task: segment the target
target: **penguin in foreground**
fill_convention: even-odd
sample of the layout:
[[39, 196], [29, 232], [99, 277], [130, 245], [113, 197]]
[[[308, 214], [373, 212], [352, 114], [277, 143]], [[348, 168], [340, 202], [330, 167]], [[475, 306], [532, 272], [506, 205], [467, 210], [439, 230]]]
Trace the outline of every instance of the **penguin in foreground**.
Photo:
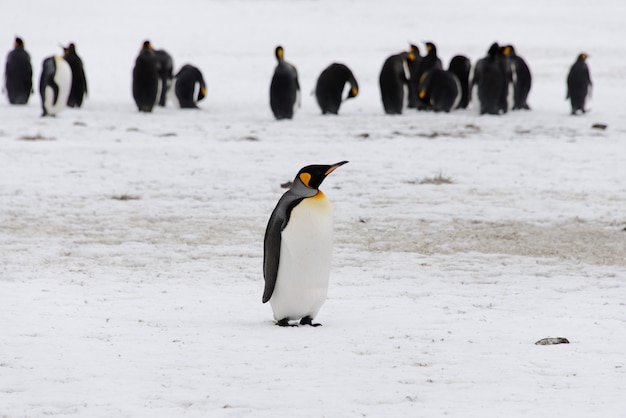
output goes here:
[[591, 95], [592, 83], [589, 70], [586, 61], [588, 55], [585, 53], [581, 53], [575, 62], [571, 67], [567, 79], [567, 94], [566, 99], [570, 98], [571, 110], [571, 114], [574, 115], [580, 111], [584, 114], [586, 112], [585, 105], [587, 98]]
[[513, 103], [512, 110], [522, 110], [520, 109], [530, 110], [527, 100], [531, 88], [532, 78], [530, 70], [525, 60], [521, 56], [517, 55], [513, 45], [506, 45], [503, 50], [503, 54], [505, 58], [509, 63], [512, 76], [513, 86]]
[[303, 168], [298, 172], [291, 187], [279, 200], [271, 215], [266, 229], [264, 243], [264, 262], [263, 269], [265, 284], [262, 303], [270, 302], [274, 318], [279, 326], [291, 326], [290, 321], [299, 321], [300, 325], [320, 326], [314, 320], [326, 298], [329, 281], [333, 236], [333, 209], [329, 201], [319, 187], [326, 177], [348, 161], [342, 161], [332, 165], [310, 165]]
[[42, 116], [56, 116], [56, 114], [65, 108], [69, 97], [72, 81], [72, 74], [70, 66], [64, 58], [58, 55], [54, 55], [43, 60], [39, 89], [41, 97], [43, 111]]
[[160, 87], [160, 82], [158, 70], [159, 66], [157, 58], [150, 42], [146, 40], [143, 44], [134, 66], [133, 72], [132, 89], [133, 97], [137, 106], [139, 111], [147, 112], [151, 112], [157, 101]]
[[284, 60], [284, 50], [282, 46], [277, 46], [275, 50], [275, 55], [278, 62], [273, 75], [270, 86], [270, 107], [276, 119], [292, 119], [297, 106], [300, 104], [300, 87], [296, 67]]
[[358, 84], [351, 70], [345, 64], [333, 63], [324, 70], [320, 75], [317, 81], [315, 91], [315, 96], [323, 114], [338, 114], [340, 106], [343, 100], [342, 96], [345, 84], [349, 82], [350, 88], [347, 95], [346, 100], [357, 96], [359, 91]]
[[173, 98], [177, 103], [180, 108], [198, 108], [197, 103], [205, 98], [206, 94], [206, 85], [201, 71], [196, 67], [186, 63], [178, 72], [173, 79]]
[[379, 86], [384, 110], [386, 114], [401, 114], [407, 105], [408, 94], [409, 70], [409, 62], [413, 60], [414, 56], [412, 52], [404, 52], [390, 56], [386, 59], [379, 75]]
[[158, 105], [164, 107], [166, 104], [167, 97], [167, 93], [171, 87], [173, 78], [173, 60], [169, 53], [164, 50], [156, 50], [154, 51], [158, 64], [158, 72], [160, 80], [160, 95]]
[[33, 90], [32, 85], [32, 76], [33, 74], [30, 55], [25, 49], [23, 40], [16, 36], [13, 50], [9, 52], [6, 59], [5, 74], [5, 87], [9, 100], [10, 104], [27, 104], [30, 96]]
[[72, 73], [72, 82], [67, 104], [70, 107], [81, 107], [84, 97], [87, 93], [87, 83], [83, 65], [81, 58], [77, 55], [75, 45], [74, 43], [70, 43], [67, 47], [64, 47], [64, 57], [70, 66]]

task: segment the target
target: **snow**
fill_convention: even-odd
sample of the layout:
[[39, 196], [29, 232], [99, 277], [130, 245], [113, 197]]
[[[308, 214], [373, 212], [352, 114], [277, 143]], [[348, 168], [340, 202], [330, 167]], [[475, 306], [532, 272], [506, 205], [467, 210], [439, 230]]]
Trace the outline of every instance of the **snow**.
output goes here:
[[[74, 42], [85, 64], [90, 93], [82, 109], [66, 109], [54, 118], [42, 118], [38, 95], [22, 108], [0, 101], [0, 417], [76, 416], [93, 417], [190, 416], [258, 417], [545, 416], [622, 416], [626, 410], [626, 323], [626, 174], [624, 86], [623, 1], [591, 2], [566, 0], [505, 3], [487, 0], [422, 2], [404, 1], [228, 1], [42, 2], [27, 0], [5, 6], [0, 18], [0, 36], [9, 51], [14, 35], [22, 36], [33, 60], [36, 90], [43, 58], [62, 51], [57, 44]], [[304, 165], [345, 160], [351, 161], [328, 177], [322, 188], [335, 208], [335, 245], [328, 298], [317, 319], [323, 327], [280, 328], [273, 324], [270, 305], [262, 304], [262, 241], [266, 222], [287, 181]], [[457, 52], [478, 60], [494, 40], [513, 44], [534, 72], [529, 111], [479, 117], [476, 107], [446, 114], [408, 112], [395, 118], [383, 114], [376, 82], [384, 58], [408, 47], [408, 42], [434, 41], [445, 64]], [[137, 113], [130, 91], [133, 62], [144, 39], [172, 54], [177, 68], [188, 62], [202, 69], [209, 92], [197, 111], [165, 107], [148, 114]], [[297, 65], [303, 90], [302, 107], [291, 122], [272, 119], [268, 93], [277, 44], [285, 46], [285, 59]], [[311, 92], [319, 73], [334, 60], [350, 65], [360, 85], [360, 96], [343, 104], [339, 116], [321, 116]], [[594, 90], [588, 114], [572, 117], [565, 99], [565, 76], [578, 53], [587, 52]], [[538, 346], [533, 343], [545, 337], [566, 337], [571, 344]], [[436, 176], [451, 180], [451, 184], [425, 184]], [[607, 130], [591, 129], [594, 122], [607, 124]]]

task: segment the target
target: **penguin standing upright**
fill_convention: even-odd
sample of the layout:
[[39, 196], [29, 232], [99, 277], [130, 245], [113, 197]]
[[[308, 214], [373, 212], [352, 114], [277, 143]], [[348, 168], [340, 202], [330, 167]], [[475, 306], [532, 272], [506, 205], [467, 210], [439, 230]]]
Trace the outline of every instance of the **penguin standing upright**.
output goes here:
[[201, 71], [196, 67], [186, 63], [178, 72], [173, 79], [173, 86], [174, 98], [180, 108], [198, 108], [197, 102], [203, 99], [206, 95], [206, 85]]
[[422, 75], [418, 89], [418, 96], [421, 101], [431, 109], [437, 112], [440, 111], [448, 112], [458, 107], [462, 97], [462, 88], [457, 76], [454, 73], [435, 68], [428, 71]]
[[158, 105], [164, 107], [166, 104], [167, 94], [172, 85], [173, 75], [173, 60], [170, 54], [164, 50], [155, 50], [154, 52], [158, 62], [158, 70], [160, 81], [160, 95]]
[[273, 75], [270, 86], [270, 107], [276, 119], [292, 119], [297, 106], [300, 104], [300, 87], [296, 67], [284, 60], [284, 50], [282, 46], [277, 46], [275, 50], [275, 55], [278, 62]]
[[39, 89], [41, 97], [43, 111], [42, 116], [56, 116], [56, 114], [66, 107], [67, 102], [70, 92], [72, 80], [72, 74], [70, 66], [64, 58], [58, 55], [54, 55], [43, 60]]
[[139, 111], [147, 112], [151, 112], [157, 101], [160, 87], [160, 81], [158, 72], [159, 64], [153, 49], [149, 41], [144, 41], [133, 70], [132, 91], [134, 99]]
[[383, 64], [379, 77], [379, 86], [384, 110], [386, 114], [401, 114], [407, 105], [409, 75], [408, 63], [414, 59], [414, 55], [410, 52], [403, 52], [388, 57]]
[[495, 114], [506, 113], [506, 100], [507, 94], [506, 90], [508, 84], [507, 77], [503, 69], [503, 65], [501, 57], [501, 49], [498, 43], [494, 42], [489, 48], [487, 56], [478, 60], [475, 67], [473, 79], [471, 85], [477, 87], [478, 99], [480, 103], [480, 114]]
[[407, 108], [417, 108], [419, 100], [418, 99], [418, 88], [420, 75], [419, 74], [421, 61], [422, 59], [418, 45], [411, 44], [409, 49], [409, 53], [413, 55], [413, 59], [407, 61], [409, 77], [408, 78], [408, 99]]
[[347, 95], [346, 100], [357, 96], [359, 91], [358, 84], [351, 70], [345, 64], [333, 63], [323, 70], [317, 81], [315, 91], [315, 96], [323, 114], [338, 114], [339, 109], [342, 102], [342, 96], [345, 84], [349, 82], [350, 88]]
[[70, 66], [72, 73], [72, 83], [67, 104], [70, 107], [81, 107], [84, 97], [87, 93], [87, 83], [82, 60], [76, 53], [76, 48], [74, 43], [70, 43], [67, 47], [64, 47], [64, 57]]
[[523, 109], [530, 110], [527, 100], [531, 88], [532, 78], [530, 70], [525, 60], [521, 56], [517, 55], [513, 45], [506, 45], [503, 50], [503, 54], [510, 65], [510, 70], [512, 75], [513, 87], [513, 110], [519, 110]]
[[460, 109], [466, 109], [470, 100], [469, 77], [471, 69], [471, 62], [467, 57], [460, 55], [456, 55], [450, 60], [448, 71], [456, 76], [460, 82], [461, 90], [461, 98], [457, 107]]
[[331, 165], [312, 165], [302, 168], [297, 174], [290, 189], [279, 200], [271, 215], [266, 229], [264, 241], [264, 263], [263, 268], [265, 283], [262, 303], [270, 302], [278, 326], [290, 326], [289, 321], [299, 321], [300, 325], [319, 326], [312, 322], [325, 301], [328, 288], [332, 250], [333, 232], [333, 212], [331, 204], [319, 187], [325, 178], [337, 168], [348, 162], [344, 161]]
[[592, 84], [589, 69], [586, 63], [586, 60], [588, 56], [586, 53], [581, 53], [575, 62], [571, 67], [567, 79], [567, 94], [566, 99], [569, 98], [571, 106], [571, 114], [574, 115], [580, 111], [584, 114], [586, 112], [585, 105], [587, 98], [591, 95]]
[[6, 60], [5, 71], [5, 86], [8, 97], [11, 104], [27, 104], [30, 96], [33, 90], [32, 83], [32, 76], [33, 74], [30, 55], [25, 49], [23, 40], [16, 36], [14, 44], [14, 49], [8, 53]]

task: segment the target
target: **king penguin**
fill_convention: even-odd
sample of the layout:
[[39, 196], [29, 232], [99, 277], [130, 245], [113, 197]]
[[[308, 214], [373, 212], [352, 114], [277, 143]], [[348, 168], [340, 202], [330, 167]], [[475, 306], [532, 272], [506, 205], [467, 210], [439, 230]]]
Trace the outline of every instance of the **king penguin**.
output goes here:
[[450, 62], [448, 71], [456, 75], [459, 80], [461, 87], [461, 99], [458, 105], [458, 109], [464, 109], [468, 106], [470, 99], [469, 78], [471, 70], [471, 62], [466, 56], [460, 55], [455, 55]]
[[567, 79], [567, 94], [566, 99], [569, 98], [571, 105], [571, 114], [574, 115], [580, 111], [584, 114], [586, 112], [585, 105], [587, 97], [590, 96], [592, 85], [589, 69], [586, 62], [588, 55], [582, 52], [571, 67]]
[[278, 326], [290, 326], [290, 321], [299, 321], [300, 325], [319, 326], [313, 322], [326, 298], [329, 281], [333, 236], [333, 210], [329, 201], [319, 187], [328, 175], [349, 161], [342, 161], [332, 165], [309, 165], [299, 170], [290, 189], [281, 197], [273, 211], [266, 228], [264, 243], [264, 262], [263, 269], [265, 284], [262, 303], [270, 302]]
[[404, 52], [389, 56], [384, 62], [379, 75], [379, 86], [384, 110], [386, 114], [402, 114], [408, 103], [408, 84], [410, 79], [409, 64], [415, 57], [412, 51]]
[[206, 85], [201, 71], [196, 67], [186, 63], [178, 72], [173, 79], [173, 101], [177, 103], [180, 108], [197, 109], [197, 102], [205, 98], [206, 94]]
[[154, 51], [156, 58], [158, 62], [158, 70], [160, 81], [160, 95], [158, 105], [165, 108], [167, 98], [167, 94], [172, 85], [173, 75], [173, 70], [174, 66], [173, 59], [170, 54], [166, 51], [161, 49], [162, 50], [156, 50]]
[[76, 53], [76, 48], [74, 43], [70, 43], [67, 47], [64, 47], [64, 57], [70, 66], [72, 73], [72, 83], [67, 104], [70, 107], [81, 107], [83, 102], [84, 97], [87, 93], [87, 83], [82, 60]]
[[506, 45], [503, 50], [503, 54], [505, 58], [509, 62], [513, 85], [513, 110], [522, 110], [520, 109], [530, 110], [527, 100], [532, 84], [532, 77], [529, 66], [524, 59], [516, 53], [515, 48], [511, 45]]
[[43, 111], [42, 116], [56, 116], [56, 114], [66, 107], [67, 101], [69, 96], [72, 80], [72, 74], [70, 66], [64, 58], [58, 55], [54, 55], [43, 60], [39, 89], [41, 97]]
[[5, 86], [8, 96], [10, 104], [27, 104], [32, 90], [32, 74], [33, 74], [30, 55], [25, 49], [23, 40], [16, 36], [14, 44], [14, 49], [7, 54], [5, 69]]
[[471, 86], [477, 85], [477, 90], [478, 100], [480, 104], [480, 114], [492, 114], [497, 115], [501, 113], [506, 113], [507, 109], [506, 102], [507, 98], [508, 80], [504, 68], [500, 45], [495, 41], [490, 47], [486, 57], [482, 58], [476, 63]]
[[139, 111], [146, 112], [151, 112], [157, 101], [160, 88], [160, 82], [158, 70], [159, 66], [157, 58], [150, 42], [146, 40], [143, 44], [134, 66], [133, 70], [132, 87], [133, 97], [137, 106]]
[[458, 78], [455, 74], [450, 71], [445, 71], [441, 69], [431, 69], [422, 75], [418, 88], [418, 97], [428, 108], [437, 112], [441, 111], [448, 112], [457, 108], [462, 98], [462, 88]]
[[295, 111], [300, 102], [300, 87], [296, 67], [284, 60], [284, 50], [282, 46], [277, 46], [275, 50], [275, 55], [278, 62], [273, 75], [270, 86], [270, 107], [276, 119], [292, 119]]
[[340, 106], [343, 100], [342, 96], [345, 84], [349, 83], [350, 87], [345, 100], [356, 97], [359, 90], [358, 84], [351, 70], [346, 65], [338, 63], [333, 63], [323, 70], [317, 81], [315, 91], [315, 96], [323, 114], [338, 114]]

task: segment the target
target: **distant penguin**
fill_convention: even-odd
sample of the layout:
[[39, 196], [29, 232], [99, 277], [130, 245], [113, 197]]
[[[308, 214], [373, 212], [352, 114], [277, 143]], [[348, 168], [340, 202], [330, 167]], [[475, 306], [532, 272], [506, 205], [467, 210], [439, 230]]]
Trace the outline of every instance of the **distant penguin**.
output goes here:
[[428, 71], [422, 75], [418, 90], [418, 97], [431, 109], [437, 112], [440, 111], [449, 112], [458, 107], [462, 97], [462, 88], [457, 76], [454, 73], [435, 68]]
[[487, 56], [477, 61], [471, 86], [477, 86], [477, 94], [480, 105], [480, 114], [495, 114], [506, 113], [506, 108], [503, 102], [503, 96], [506, 101], [506, 91], [508, 83], [503, 67], [500, 50], [500, 46], [494, 42], [489, 48]]
[[589, 69], [586, 63], [586, 60], [588, 56], [586, 53], [581, 53], [575, 62], [571, 67], [567, 79], [567, 94], [566, 99], [569, 98], [571, 105], [571, 114], [574, 115], [580, 111], [584, 114], [586, 111], [585, 106], [587, 98], [591, 95], [592, 85]]
[[155, 55], [159, 64], [158, 66], [158, 70], [160, 81], [160, 95], [158, 105], [164, 107], [166, 104], [167, 94], [171, 87], [173, 78], [173, 60], [169, 53], [164, 50], [154, 50]]
[[160, 81], [158, 71], [159, 65], [155, 54], [149, 41], [145, 41], [136, 60], [133, 71], [132, 90], [134, 99], [139, 111], [147, 112], [151, 112], [158, 99], [158, 94], [160, 90]]
[[461, 98], [457, 108], [464, 109], [468, 106], [470, 99], [469, 78], [471, 70], [471, 62], [467, 57], [460, 55], [455, 55], [450, 62], [448, 71], [453, 74], [458, 78], [461, 88]]
[[[427, 54], [421, 58], [419, 66], [415, 75], [417, 78], [417, 83], [419, 84], [424, 74], [429, 71], [433, 69], [443, 69], [442, 63], [440, 58], [438, 57], [436, 45], [432, 42], [425, 42]], [[417, 105], [417, 110], [422, 110], [429, 109], [428, 104], [422, 100], [418, 100]]]
[[358, 84], [351, 70], [346, 65], [338, 63], [333, 63], [323, 70], [317, 81], [315, 91], [315, 96], [323, 114], [338, 114], [339, 109], [341, 104], [344, 99], [342, 97], [345, 84], [349, 83], [349, 89], [346, 100], [357, 96], [359, 89]]
[[66, 107], [67, 102], [70, 92], [72, 80], [72, 74], [70, 66], [64, 58], [58, 55], [54, 55], [43, 60], [39, 89], [41, 97], [43, 111], [42, 116], [54, 116]]
[[83, 65], [81, 58], [77, 55], [75, 45], [74, 43], [70, 43], [67, 47], [64, 47], [64, 57], [70, 66], [72, 73], [72, 83], [67, 105], [70, 107], [81, 107], [85, 95], [87, 95], [87, 83]]
[[517, 55], [513, 45], [508, 45], [504, 47], [503, 54], [510, 64], [510, 70], [512, 75], [513, 87], [513, 110], [519, 110], [523, 109], [530, 110], [527, 100], [531, 88], [532, 78], [530, 70], [526, 62], [521, 56]]
[[271, 215], [265, 232], [263, 269], [265, 284], [262, 303], [270, 302], [274, 318], [279, 326], [289, 326], [291, 321], [299, 321], [300, 325], [319, 326], [313, 322], [326, 298], [328, 288], [331, 263], [333, 236], [333, 210], [329, 201], [319, 187], [325, 178], [337, 168], [348, 162], [344, 161], [331, 165], [312, 165], [302, 168], [297, 174], [290, 189], [279, 200]]
[[14, 44], [14, 49], [8, 53], [6, 60], [5, 73], [5, 87], [9, 100], [10, 104], [27, 104], [31, 93], [33, 92], [32, 80], [33, 72], [29, 53], [25, 50], [23, 40], [16, 36]]
[[300, 88], [297, 71], [295, 67], [284, 59], [284, 50], [282, 46], [277, 46], [275, 50], [275, 55], [278, 62], [273, 75], [270, 86], [270, 107], [276, 119], [292, 119], [295, 111], [300, 103]]
[[409, 73], [408, 63], [414, 59], [412, 52], [403, 52], [388, 57], [383, 64], [379, 77], [380, 92], [384, 110], [386, 114], [402, 114], [403, 110], [407, 106]]
[[197, 103], [206, 97], [206, 85], [201, 71], [196, 67], [186, 63], [178, 72], [173, 79], [173, 86], [174, 98], [180, 108], [198, 108]]
[[418, 87], [420, 75], [419, 73], [420, 69], [421, 59], [422, 59], [418, 45], [411, 44], [409, 49], [409, 53], [413, 54], [413, 60], [407, 61], [409, 75], [408, 80], [408, 99], [407, 108], [418, 108]]

